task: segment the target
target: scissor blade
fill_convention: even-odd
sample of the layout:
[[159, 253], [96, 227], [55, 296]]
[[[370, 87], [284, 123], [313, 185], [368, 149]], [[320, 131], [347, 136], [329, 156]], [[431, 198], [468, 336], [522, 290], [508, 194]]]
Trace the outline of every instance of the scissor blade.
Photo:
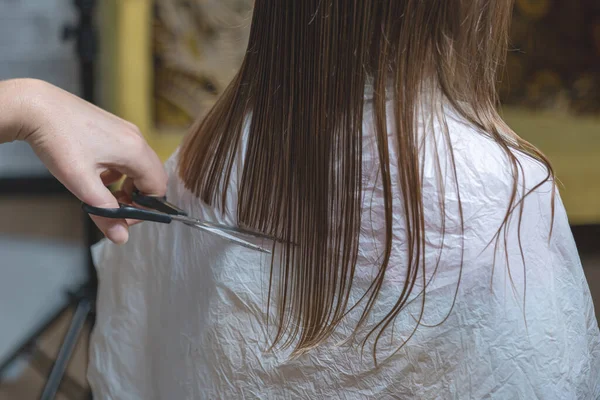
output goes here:
[[251, 237], [259, 239], [264, 239], [269, 240], [275, 242], [280, 242], [281, 240], [275, 237], [258, 231], [245, 228], [241, 228], [205, 221], [193, 218], [188, 216], [172, 215], [172, 219], [178, 221], [203, 227], [223, 231], [229, 232], [234, 235], [242, 235]]
[[189, 226], [202, 230], [206, 232], [214, 234], [224, 239], [247, 248], [269, 254], [271, 254], [271, 251], [260, 246], [254, 244], [242, 239], [222, 231], [217, 228], [213, 228], [205, 225], [201, 223], [197, 223], [193, 221], [185, 221], [179, 218], [177, 219]]
[[217, 229], [217, 230], [230, 232], [233, 234], [243, 235], [261, 239], [264, 239], [274, 241], [281, 241], [273, 236], [262, 233], [257, 231], [244, 228], [235, 227], [214, 223], [205, 221], [201, 221], [196, 219], [190, 218], [190, 220], [193, 220], [195, 224], [204, 226], [204, 227]]

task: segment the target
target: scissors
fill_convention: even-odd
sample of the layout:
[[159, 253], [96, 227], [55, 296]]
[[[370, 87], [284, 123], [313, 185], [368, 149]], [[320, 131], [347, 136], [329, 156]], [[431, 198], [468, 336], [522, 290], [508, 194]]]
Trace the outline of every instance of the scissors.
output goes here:
[[277, 238], [255, 231], [213, 223], [189, 217], [187, 213], [167, 201], [166, 197], [150, 196], [141, 194], [138, 190], [134, 190], [132, 197], [133, 202], [145, 208], [119, 203], [119, 208], [100, 208], [91, 206], [85, 203], [82, 204], [82, 209], [89, 214], [107, 218], [118, 219], [131, 219], [169, 224], [173, 221], [184, 223], [184, 224], [209, 233], [214, 234], [224, 239], [250, 249], [270, 254], [272, 251], [262, 247], [248, 241], [237, 235], [272, 241], [278, 241]]

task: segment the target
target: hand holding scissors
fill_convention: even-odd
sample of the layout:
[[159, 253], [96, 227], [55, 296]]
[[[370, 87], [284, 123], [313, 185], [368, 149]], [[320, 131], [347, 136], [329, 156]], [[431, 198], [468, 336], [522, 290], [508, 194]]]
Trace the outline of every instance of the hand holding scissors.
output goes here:
[[140, 193], [135, 189], [132, 196], [133, 202], [145, 208], [120, 203], [120, 208], [102, 208], [94, 207], [84, 203], [82, 206], [83, 210], [89, 214], [112, 219], [131, 219], [169, 224], [174, 221], [180, 222], [195, 228], [218, 236], [224, 239], [250, 249], [256, 250], [265, 253], [272, 253], [270, 250], [244, 239], [243, 236], [250, 238], [260, 239], [272, 241], [279, 241], [276, 238], [256, 231], [223, 225], [205, 221], [189, 217], [187, 213], [167, 201], [165, 197], [147, 196]]

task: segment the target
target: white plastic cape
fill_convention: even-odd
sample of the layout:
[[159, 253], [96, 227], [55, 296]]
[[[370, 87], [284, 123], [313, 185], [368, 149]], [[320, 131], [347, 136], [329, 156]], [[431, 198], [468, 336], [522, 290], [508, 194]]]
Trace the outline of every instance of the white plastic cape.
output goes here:
[[[96, 323], [90, 347], [89, 379], [96, 399], [334, 399], [600, 399], [600, 335], [590, 294], [561, 200], [557, 194], [553, 234], [550, 240], [552, 190], [549, 182], [526, 197], [520, 232], [524, 259], [518, 249], [518, 219], [514, 216], [497, 249], [488, 245], [504, 217], [511, 188], [511, 168], [498, 146], [447, 110], [448, 128], [456, 162], [458, 186], [464, 214], [464, 237], [461, 233], [457, 193], [440, 124], [421, 123], [424, 139], [424, 196], [427, 234], [426, 269], [418, 279], [412, 302], [380, 340], [377, 352], [379, 364], [374, 367], [371, 339], [362, 353], [358, 341], [393, 307], [403, 281], [406, 256], [403, 216], [397, 186], [394, 193], [394, 250], [384, 286], [368, 325], [354, 341], [341, 343], [353, 330], [360, 307], [343, 321], [327, 343], [293, 360], [287, 351], [265, 352], [275, 327], [265, 325], [269, 267], [268, 257], [180, 224], [143, 223], [132, 228], [129, 244], [120, 247], [104, 242], [93, 249], [100, 282]], [[355, 301], [364, 293], [374, 275], [384, 233], [382, 192], [379, 188], [375, 140], [371, 132], [372, 118], [368, 110], [365, 119], [364, 162], [364, 208], [361, 247], [352, 297]], [[235, 224], [235, 190], [240, 164], [234, 172], [228, 211], [221, 215], [188, 192], [176, 175], [177, 153], [166, 163], [170, 178], [167, 198], [194, 216], [223, 223]], [[546, 177], [542, 166], [520, 155], [525, 187], [529, 189]], [[440, 177], [444, 178], [445, 236], [440, 235]], [[422, 325], [399, 352], [392, 354], [413, 331], [423, 308]], [[439, 258], [437, 272], [426, 288], [424, 309], [421, 294], [424, 276], [429, 281]], [[435, 163], [436, 144], [441, 159], [440, 168]], [[397, 169], [392, 164], [393, 182], [398, 182]], [[504, 257], [504, 238], [509, 257]]]

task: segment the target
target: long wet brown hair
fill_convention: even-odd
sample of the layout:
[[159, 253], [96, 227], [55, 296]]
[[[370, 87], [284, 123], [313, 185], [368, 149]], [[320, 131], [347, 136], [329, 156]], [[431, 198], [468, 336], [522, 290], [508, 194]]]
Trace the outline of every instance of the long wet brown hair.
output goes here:
[[[512, 0], [447, 0], [441, 1], [401, 0], [256, 0], [247, 52], [241, 68], [209, 115], [195, 126], [181, 149], [180, 175], [187, 187], [207, 203], [225, 209], [228, 184], [243, 135], [247, 135], [242, 174], [238, 181], [237, 215], [239, 224], [282, 238], [283, 243], [272, 264], [269, 300], [276, 298], [277, 330], [273, 343], [292, 347], [299, 354], [325, 341], [351, 306], [349, 299], [358, 256], [361, 217], [363, 119], [366, 87], [372, 88], [374, 124], [386, 221], [384, 246], [374, 279], [361, 300], [364, 308], [357, 328], [364, 324], [375, 303], [389, 266], [394, 228], [389, 133], [397, 145], [398, 184], [404, 215], [407, 252], [404, 285], [399, 287], [396, 306], [369, 332], [378, 338], [407, 304], [421, 268], [424, 272], [425, 224], [422, 191], [421, 155], [417, 138], [417, 111], [424, 93], [433, 88], [427, 97], [433, 105], [445, 102], [504, 150], [512, 168], [513, 190], [503, 224], [496, 233], [497, 242], [512, 212], [522, 213], [522, 198], [519, 194], [521, 169], [516, 153], [523, 153], [546, 165], [549, 179], [554, 175], [546, 158], [534, 147], [514, 134], [499, 117], [497, 91], [498, 71], [506, 56]], [[387, 98], [393, 103], [394, 132], [388, 132]], [[449, 139], [445, 150], [454, 164]], [[462, 225], [462, 208], [459, 197], [459, 216]]]

